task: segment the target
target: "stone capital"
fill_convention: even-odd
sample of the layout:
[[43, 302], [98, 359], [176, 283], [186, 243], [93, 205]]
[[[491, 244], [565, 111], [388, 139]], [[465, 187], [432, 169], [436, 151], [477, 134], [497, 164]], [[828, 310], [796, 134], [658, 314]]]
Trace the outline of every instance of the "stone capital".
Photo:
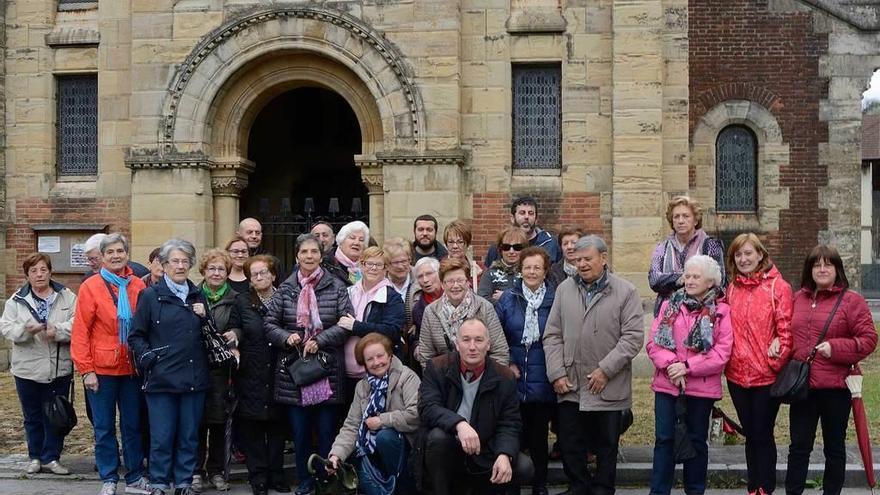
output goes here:
[[215, 197], [239, 197], [241, 191], [246, 187], [248, 183], [246, 178], [235, 176], [216, 176], [211, 178], [211, 184], [212, 192]]

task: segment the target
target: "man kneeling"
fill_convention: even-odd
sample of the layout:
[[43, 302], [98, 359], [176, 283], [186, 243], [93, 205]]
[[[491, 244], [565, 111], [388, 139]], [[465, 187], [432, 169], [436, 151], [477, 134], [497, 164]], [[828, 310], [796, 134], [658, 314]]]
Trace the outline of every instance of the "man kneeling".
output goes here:
[[520, 493], [516, 486], [531, 479], [533, 467], [529, 457], [519, 452], [519, 438], [521, 430], [521, 419], [514, 375], [510, 369], [486, 358], [490, 345], [488, 329], [480, 319], [468, 319], [461, 324], [456, 340], [457, 351], [431, 359], [424, 373], [420, 389], [419, 413], [424, 434], [424, 476], [422, 481], [435, 495], [456, 494], [468, 491], [475, 493]]

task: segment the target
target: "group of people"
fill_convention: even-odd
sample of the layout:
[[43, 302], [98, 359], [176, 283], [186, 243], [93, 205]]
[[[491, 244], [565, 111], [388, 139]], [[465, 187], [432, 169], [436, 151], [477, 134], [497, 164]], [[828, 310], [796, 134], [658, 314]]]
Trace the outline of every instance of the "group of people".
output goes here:
[[[482, 264], [472, 259], [472, 227], [463, 219], [448, 223], [440, 241], [438, 220], [427, 214], [414, 220], [414, 242], [394, 237], [377, 246], [364, 222], [351, 222], [338, 230], [321, 221], [295, 240], [296, 264], [287, 268], [263, 248], [260, 222], [246, 218], [223, 248], [209, 250], [198, 259], [190, 241], [172, 238], [150, 253], [148, 268], [130, 262], [128, 241], [119, 234], [101, 235], [87, 254], [94, 267], [75, 294], [52, 279], [50, 257], [35, 252], [22, 263], [27, 282], [6, 302], [0, 332], [14, 343], [12, 369], [23, 410], [30, 461], [27, 472], [70, 473], [60, 462], [63, 441], [49, 427], [41, 404], [70, 390], [74, 367], [82, 378], [95, 434], [95, 459], [104, 495], [116, 494], [120, 461], [115, 419], [118, 410], [126, 493], [187, 495], [208, 488], [227, 489], [230, 440], [243, 452], [254, 495], [292, 491], [281, 466], [285, 440], [292, 437], [299, 494], [314, 493], [317, 477], [335, 473], [346, 463], [358, 472], [361, 493], [515, 493], [525, 483], [537, 495], [547, 493], [550, 430], [555, 431], [571, 494], [614, 494], [618, 443], [633, 415], [631, 362], [644, 346], [654, 366], [655, 448], [650, 493], [669, 494], [674, 481], [676, 401], [685, 396], [688, 438], [697, 454], [683, 464], [685, 493], [704, 494], [708, 459], [707, 437], [712, 406], [722, 395], [722, 374], [745, 432], [749, 492], [761, 495], [774, 492], [776, 457], [774, 427], [780, 403], [768, 390], [789, 358], [804, 359], [815, 350], [808, 398], [792, 404], [786, 493], [802, 493], [817, 425], [821, 420], [826, 462], [824, 491], [838, 494], [843, 485], [849, 394], [843, 381], [876, 346], [877, 336], [865, 299], [849, 288], [841, 259], [834, 247], [819, 245], [806, 257], [799, 291], [793, 294], [756, 234], [743, 233], [726, 249], [702, 230], [700, 204], [682, 196], [668, 204], [667, 219], [673, 232], [653, 252], [648, 283], [658, 295], [647, 340], [642, 300], [633, 284], [612, 272], [605, 240], [573, 227], [554, 236], [537, 226], [538, 203], [519, 197], [511, 206], [511, 226], [501, 231]], [[210, 321], [235, 359], [212, 368], [206, 355], [203, 332]], [[313, 452], [327, 459], [310, 474], [308, 463]], [[189, 278], [195, 265], [202, 277], [198, 285]], [[230, 421], [236, 426], [231, 439], [225, 430]]]

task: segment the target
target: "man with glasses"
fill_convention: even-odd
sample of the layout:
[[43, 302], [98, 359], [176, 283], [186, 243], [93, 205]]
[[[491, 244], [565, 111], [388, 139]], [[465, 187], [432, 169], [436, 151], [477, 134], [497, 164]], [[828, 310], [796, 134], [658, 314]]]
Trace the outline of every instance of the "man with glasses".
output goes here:
[[[109, 234], [98, 233], [93, 235], [85, 242], [84, 253], [90, 268], [83, 276], [82, 280], [83, 282], [92, 276], [100, 272], [103, 265], [103, 258], [99, 248], [101, 241], [105, 239]], [[150, 274], [150, 270], [140, 263], [129, 261], [127, 266], [131, 268], [134, 275], [140, 278]]]
[[455, 351], [434, 358], [427, 363], [420, 387], [419, 415], [421, 420], [424, 458], [418, 459], [416, 475], [420, 474], [423, 487], [430, 488], [435, 495], [466, 493], [519, 493], [518, 485], [529, 480], [534, 472], [531, 460], [527, 455], [520, 453], [519, 440], [522, 427], [515, 379], [511, 369], [487, 357], [490, 347], [489, 329], [480, 319], [472, 318], [464, 321], [459, 329]]
[[[558, 243], [551, 233], [537, 226], [538, 207], [535, 199], [527, 196], [516, 199], [512, 204], [510, 210], [510, 220], [512, 225], [521, 229], [525, 232], [529, 245], [541, 247], [547, 251], [553, 264], [562, 258], [562, 253]], [[495, 245], [491, 245], [487, 253], [484, 266], [490, 267], [499, 257], [499, 253]]]

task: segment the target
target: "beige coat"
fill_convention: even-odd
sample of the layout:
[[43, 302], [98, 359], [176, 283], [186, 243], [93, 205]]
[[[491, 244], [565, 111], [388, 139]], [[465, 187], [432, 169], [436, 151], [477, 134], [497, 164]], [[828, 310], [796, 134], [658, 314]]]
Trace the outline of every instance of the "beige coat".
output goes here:
[[[383, 428], [392, 428], [398, 432], [406, 435], [412, 445], [413, 437], [419, 426], [418, 405], [420, 380], [416, 373], [406, 366], [396, 357], [392, 357], [386, 403], [386, 411], [378, 416]], [[342, 460], [347, 459], [355, 450], [360, 426], [364, 410], [368, 406], [370, 395], [370, 385], [365, 377], [356, 384], [355, 396], [343, 425], [338, 434], [331, 448], [330, 455], [335, 455]]]
[[58, 284], [52, 284], [58, 295], [50, 308], [47, 320], [56, 327], [56, 336], [54, 341], [49, 341], [41, 334], [34, 335], [27, 332], [25, 327], [28, 322], [36, 321], [24, 303], [35, 306], [30, 287], [27, 283], [23, 288], [6, 301], [0, 324], [0, 333], [13, 343], [11, 368], [13, 376], [41, 383], [50, 383], [56, 376], [56, 350], [61, 343], [57, 376], [66, 376], [72, 374], [73, 366], [70, 357], [70, 339], [76, 304], [76, 297], [72, 291]]
[[[565, 375], [573, 385], [575, 389], [561, 396], [557, 400], [577, 402], [581, 411], [597, 411], [620, 410], [631, 407], [631, 362], [643, 345], [644, 324], [642, 302], [634, 286], [629, 282], [608, 272], [608, 283], [591, 301], [586, 309], [576, 280], [571, 276], [558, 286], [555, 300], [549, 315], [543, 340], [543, 345], [546, 358], [548, 379], [551, 383]], [[599, 367], [610, 378], [605, 388], [599, 395], [591, 394], [586, 386], [587, 375]]]
[[[441, 304], [443, 300], [437, 300], [426, 307], [421, 326], [418, 347], [418, 359], [423, 368], [427, 368], [427, 362], [437, 356], [445, 354], [456, 349], [449, 349], [445, 337], [442, 321]], [[474, 300], [467, 317], [480, 319], [487, 327], [489, 331], [490, 344], [489, 357], [496, 362], [505, 366], [509, 364], [509, 347], [502, 327], [492, 303], [474, 293], [473, 296]]]

